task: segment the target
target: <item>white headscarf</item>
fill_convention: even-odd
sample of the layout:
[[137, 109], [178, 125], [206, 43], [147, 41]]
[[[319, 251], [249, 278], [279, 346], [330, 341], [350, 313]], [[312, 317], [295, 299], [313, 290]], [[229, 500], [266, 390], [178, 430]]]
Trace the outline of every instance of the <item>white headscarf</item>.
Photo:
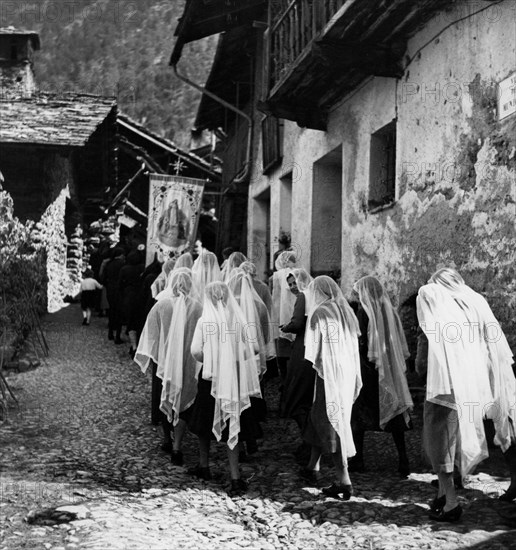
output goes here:
[[485, 299], [465, 284], [461, 276], [454, 269], [444, 268], [435, 273], [428, 284], [420, 289], [417, 301], [419, 322], [428, 339], [429, 345], [427, 385], [427, 400], [458, 410], [461, 448], [460, 461], [461, 472], [464, 476], [479, 462], [488, 456], [482, 419], [484, 415], [493, 420], [495, 427], [495, 442], [505, 451], [514, 442], [516, 422], [515, 404], [516, 392], [516, 382], [511, 367], [513, 361], [512, 352], [500, 326]]
[[298, 290], [301, 292], [305, 291], [306, 289], [313, 280], [313, 277], [305, 269], [301, 268], [296, 268], [291, 271], [291, 273], [295, 280]]
[[166, 286], [167, 278], [170, 273], [173, 269], [176, 261], [172, 258], [165, 261], [162, 267], [162, 271], [151, 285], [151, 290], [152, 298], [156, 298], [156, 297]]
[[227, 283], [231, 274], [234, 269], [239, 267], [243, 263], [247, 261], [246, 256], [241, 252], [236, 251], [232, 253], [229, 257], [222, 270], [222, 280]]
[[292, 317], [293, 312], [296, 299], [295, 295], [291, 292], [288, 286], [287, 278], [295, 265], [296, 259], [295, 253], [290, 251], [284, 251], [277, 258], [275, 264], [277, 270], [273, 275], [273, 284], [272, 297], [273, 301], [272, 308], [272, 319], [274, 330], [274, 338], [283, 338], [292, 341], [295, 339], [295, 335], [290, 333], [284, 333], [279, 330], [279, 326], [289, 323]]
[[382, 285], [375, 277], [368, 276], [362, 278], [356, 282], [353, 288], [358, 293], [360, 301], [369, 319], [368, 330], [368, 359], [375, 364], [378, 371], [379, 382], [380, 427], [384, 429], [386, 424], [394, 417], [403, 414], [408, 425], [409, 419], [408, 410], [414, 407], [406, 379], [406, 365], [405, 360], [410, 355], [400, 318], [393, 307], [386, 291]]
[[186, 268], [181, 268], [172, 272], [170, 287], [171, 297], [164, 301], [171, 302], [173, 311], [167, 340], [165, 344], [164, 361], [159, 364], [156, 375], [162, 379], [162, 390], [160, 408], [167, 416], [169, 421], [177, 424], [180, 413], [187, 409], [194, 401], [197, 393], [197, 379], [201, 366], [193, 357], [190, 352], [191, 345], [195, 329], [202, 312], [202, 306], [191, 296], [192, 276]]
[[256, 354], [258, 350], [248, 339], [245, 333], [246, 318], [225, 283], [217, 282], [206, 285], [202, 317], [198, 324], [203, 333], [203, 363], [202, 378], [212, 382], [211, 394], [215, 400], [215, 409], [213, 425], [213, 433], [219, 442], [223, 431], [229, 422], [228, 446], [232, 449], [237, 445], [240, 431], [240, 414], [250, 406], [250, 397], [261, 397], [258, 373], [258, 358]]
[[217, 258], [215, 254], [203, 248], [201, 252], [195, 261], [192, 268], [192, 273], [194, 286], [199, 296], [203, 297], [206, 286], [212, 282], [221, 281], [221, 274]]
[[259, 348], [260, 364], [259, 376], [262, 377], [266, 370], [266, 361], [275, 357], [275, 347], [272, 335], [272, 327], [267, 308], [255, 290], [252, 281], [251, 277], [239, 268], [235, 268], [232, 272], [227, 284], [241, 309], [246, 319], [246, 334], [250, 337], [252, 342], [256, 342]]
[[343, 461], [355, 455], [356, 451], [351, 430], [351, 413], [353, 404], [359, 394], [362, 384], [358, 344], [359, 326], [356, 317], [337, 284], [330, 277], [320, 276], [315, 278], [304, 292], [310, 309], [305, 334], [305, 359], [311, 362], [319, 377], [323, 379], [326, 401], [328, 419], [339, 436]]

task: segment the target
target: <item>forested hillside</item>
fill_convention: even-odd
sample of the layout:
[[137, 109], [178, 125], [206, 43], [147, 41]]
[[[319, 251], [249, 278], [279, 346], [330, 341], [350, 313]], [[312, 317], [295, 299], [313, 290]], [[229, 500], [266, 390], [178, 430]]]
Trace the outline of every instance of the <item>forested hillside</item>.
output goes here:
[[[73, 91], [118, 96], [120, 109], [125, 113], [148, 126], [152, 130], [173, 140], [183, 146], [188, 146], [189, 132], [192, 125], [199, 99], [198, 92], [178, 81], [168, 63], [174, 42], [173, 34], [186, 0], [0, 0], [0, 28], [11, 25], [40, 32], [42, 47], [36, 58], [35, 70], [40, 89], [47, 91]], [[204, 82], [210, 67], [216, 42], [214, 37], [194, 43], [185, 48], [180, 68], [196, 81]]]

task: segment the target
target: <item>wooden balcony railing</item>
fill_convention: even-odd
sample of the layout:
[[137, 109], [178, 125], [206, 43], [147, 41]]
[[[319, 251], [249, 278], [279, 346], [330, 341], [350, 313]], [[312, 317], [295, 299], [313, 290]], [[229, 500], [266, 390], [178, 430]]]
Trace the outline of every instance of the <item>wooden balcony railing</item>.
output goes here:
[[270, 34], [270, 91], [287, 73], [289, 68], [300, 56], [309, 45], [326, 26], [346, 0], [292, 0], [284, 12], [273, 23]]

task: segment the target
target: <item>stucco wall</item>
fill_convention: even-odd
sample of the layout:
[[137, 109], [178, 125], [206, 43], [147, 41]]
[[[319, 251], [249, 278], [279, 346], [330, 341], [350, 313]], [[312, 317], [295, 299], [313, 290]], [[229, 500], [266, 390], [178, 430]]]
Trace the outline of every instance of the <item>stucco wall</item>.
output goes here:
[[[444, 28], [473, 10], [471, 3], [458, 2], [455, 10], [438, 16], [409, 41], [407, 54], [413, 58], [402, 79], [372, 78], [332, 110], [327, 132], [302, 129], [292, 122], [285, 122], [284, 161], [268, 178], [262, 175], [257, 164], [250, 191], [249, 237], [261, 235], [252, 215], [253, 195], [270, 185], [271, 191], [271, 241], [278, 234], [282, 204], [276, 199], [280, 176], [293, 171], [292, 236], [304, 267], [311, 268], [312, 241], [312, 171], [314, 163], [336, 147], [342, 144], [342, 287], [348, 294], [354, 281], [365, 274], [375, 274], [385, 283], [396, 303], [401, 304], [414, 295], [435, 269], [445, 264], [457, 267], [471, 286], [486, 295], [512, 343], [516, 348], [516, 114], [500, 122], [497, 118], [496, 84], [516, 71], [516, 13], [514, 2], [508, 0], [483, 13]], [[369, 158], [371, 134], [397, 117], [396, 190], [397, 201], [394, 206], [377, 213], [368, 212]]]

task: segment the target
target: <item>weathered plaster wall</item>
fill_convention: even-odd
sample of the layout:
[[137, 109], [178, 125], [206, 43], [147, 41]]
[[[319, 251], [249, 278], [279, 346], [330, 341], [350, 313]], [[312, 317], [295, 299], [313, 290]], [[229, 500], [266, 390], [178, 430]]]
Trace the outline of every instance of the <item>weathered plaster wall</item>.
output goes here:
[[[331, 114], [327, 132], [299, 129], [295, 123], [286, 122], [283, 164], [269, 177], [262, 176], [257, 166], [249, 200], [260, 189], [271, 187], [271, 240], [279, 228], [281, 204], [275, 201], [280, 176], [293, 170], [292, 236], [304, 267], [311, 268], [311, 253], [316, 243], [311, 242], [312, 222], [312, 169], [315, 162], [342, 143], [342, 175], [342, 287], [348, 294], [354, 281], [365, 274], [375, 274], [386, 284], [396, 304], [402, 304], [412, 297], [435, 269], [444, 265], [456, 266], [471, 286], [486, 295], [514, 348], [516, 340], [516, 114], [498, 123], [496, 111], [496, 84], [516, 70], [516, 20], [513, 2], [508, 0], [487, 11], [445, 29], [449, 24], [475, 10], [470, 2], [457, 2], [454, 10], [438, 16], [410, 40], [407, 54], [414, 57], [402, 79], [373, 78], [336, 106]], [[367, 211], [369, 180], [369, 155], [371, 134], [397, 117], [397, 203], [390, 208], [375, 214]], [[250, 215], [250, 235], [258, 231]]]

